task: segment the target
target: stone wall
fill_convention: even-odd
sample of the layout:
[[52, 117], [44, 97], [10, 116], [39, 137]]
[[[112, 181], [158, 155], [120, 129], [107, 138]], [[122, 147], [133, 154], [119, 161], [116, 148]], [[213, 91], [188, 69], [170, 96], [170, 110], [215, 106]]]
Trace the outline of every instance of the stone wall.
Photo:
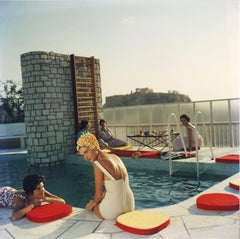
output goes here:
[[[54, 165], [64, 160], [66, 155], [75, 152], [75, 148], [74, 109], [70, 56], [51, 52], [29, 52], [21, 55], [21, 62], [23, 85], [25, 122], [26, 126], [26, 147], [28, 151], [28, 161], [30, 165]], [[99, 60], [95, 59], [98, 76], [97, 92], [98, 98], [99, 115], [103, 111], [102, 107], [101, 86]]]

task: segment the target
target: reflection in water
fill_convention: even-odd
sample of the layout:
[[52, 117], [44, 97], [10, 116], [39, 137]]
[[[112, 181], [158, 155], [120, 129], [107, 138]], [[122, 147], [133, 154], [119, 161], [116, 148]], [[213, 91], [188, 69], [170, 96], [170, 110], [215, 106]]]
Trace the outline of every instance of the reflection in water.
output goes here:
[[177, 203], [195, 195], [203, 191], [226, 178], [227, 177], [218, 177], [211, 175], [207, 175], [201, 176], [201, 181], [197, 180], [195, 175], [186, 175], [182, 176], [176, 175], [171, 176], [167, 173], [163, 171], [155, 170], [142, 170], [142, 171], [131, 169], [129, 172], [131, 187], [135, 195], [136, 205], [138, 209], [145, 208], [150, 208], [171, 205]]

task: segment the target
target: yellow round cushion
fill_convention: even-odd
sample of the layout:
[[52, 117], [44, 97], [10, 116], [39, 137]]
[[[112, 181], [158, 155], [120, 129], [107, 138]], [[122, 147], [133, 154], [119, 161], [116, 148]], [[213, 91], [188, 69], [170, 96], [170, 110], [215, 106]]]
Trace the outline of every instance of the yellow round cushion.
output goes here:
[[170, 221], [170, 216], [167, 215], [159, 212], [145, 211], [132, 211], [134, 212], [130, 212], [120, 215], [116, 220], [116, 225], [120, 228], [124, 230], [135, 234], [139, 234], [143, 235], [156, 233], [169, 225]]
[[234, 179], [229, 182], [229, 186], [237, 190], [239, 190], [240, 188], [240, 179]]

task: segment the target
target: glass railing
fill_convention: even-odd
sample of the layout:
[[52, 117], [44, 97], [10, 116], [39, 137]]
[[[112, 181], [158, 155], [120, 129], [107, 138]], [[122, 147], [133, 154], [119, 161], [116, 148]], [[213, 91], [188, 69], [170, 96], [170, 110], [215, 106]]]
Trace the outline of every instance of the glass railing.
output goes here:
[[[198, 131], [203, 137], [207, 147], [206, 143], [210, 144], [214, 147], [238, 147], [240, 135], [239, 136], [240, 101], [239, 97], [232, 99], [228, 99], [205, 101], [201, 101], [186, 103], [159, 104], [109, 108], [104, 109], [104, 117], [108, 124], [108, 126], [113, 132], [116, 137], [127, 140], [127, 135], [139, 134], [140, 130], [147, 132], [152, 132], [167, 131], [168, 123], [168, 115], [174, 113], [178, 118], [182, 114], [189, 114], [191, 121], [194, 125], [194, 117], [196, 112], [200, 111], [202, 116], [199, 122], [197, 122]], [[177, 131], [177, 124], [172, 121], [170, 126], [172, 130]], [[185, 134], [183, 127], [180, 127], [182, 134]]]

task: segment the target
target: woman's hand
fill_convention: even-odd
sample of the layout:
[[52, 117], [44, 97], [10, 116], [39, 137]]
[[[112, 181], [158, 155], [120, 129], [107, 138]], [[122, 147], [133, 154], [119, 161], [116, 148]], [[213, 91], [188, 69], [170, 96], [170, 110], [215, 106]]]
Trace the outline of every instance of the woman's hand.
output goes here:
[[43, 199], [41, 198], [34, 198], [33, 200], [29, 202], [29, 205], [33, 204], [32, 205], [35, 207], [33, 208], [38, 207], [39, 207], [43, 201]]
[[43, 202], [54, 203], [60, 203], [65, 204], [65, 200], [64, 199], [49, 192], [45, 190], [45, 194], [43, 198], [42, 199]]
[[90, 200], [85, 207], [87, 209], [85, 210], [92, 211], [94, 207], [94, 205], [95, 207], [97, 203], [93, 200]]

